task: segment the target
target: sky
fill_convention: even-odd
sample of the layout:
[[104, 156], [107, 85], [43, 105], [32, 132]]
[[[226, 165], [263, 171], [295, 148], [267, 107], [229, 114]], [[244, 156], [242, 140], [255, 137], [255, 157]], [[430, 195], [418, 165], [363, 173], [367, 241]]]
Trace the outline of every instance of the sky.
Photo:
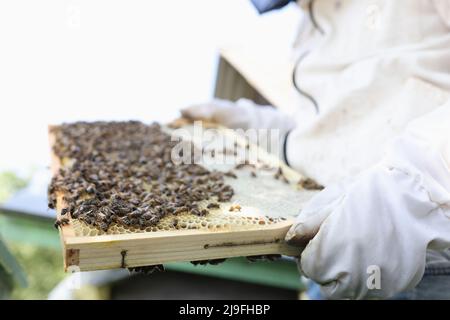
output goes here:
[[49, 166], [49, 150], [47, 138], [47, 125], [80, 120], [136, 120], [167, 122], [178, 116], [178, 110], [185, 106], [210, 100], [212, 96], [220, 46], [278, 34], [289, 38], [295, 33], [298, 10], [293, 3], [283, 10], [262, 16], [258, 15], [249, 0], [173, 0], [169, 1], [141, 0], [17, 0], [0, 2], [0, 171], [11, 170], [23, 175], [33, 168]]

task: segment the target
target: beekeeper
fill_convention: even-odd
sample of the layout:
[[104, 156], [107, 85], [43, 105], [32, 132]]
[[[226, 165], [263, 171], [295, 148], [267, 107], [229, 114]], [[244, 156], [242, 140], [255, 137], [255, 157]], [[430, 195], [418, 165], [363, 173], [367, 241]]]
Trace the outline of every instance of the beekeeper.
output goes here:
[[[308, 203], [287, 235], [286, 241], [304, 248], [299, 265], [305, 276], [320, 284], [322, 294], [329, 298], [387, 298], [401, 292], [415, 298], [450, 298], [450, 187], [450, 0], [305, 0], [298, 3], [305, 10], [307, 23], [303, 23], [297, 40], [299, 61], [295, 68], [294, 83], [302, 99], [294, 118], [269, 107], [260, 107], [242, 99], [235, 103], [217, 100], [183, 109], [182, 114], [194, 119], [208, 119], [232, 128], [273, 128], [282, 131], [283, 158], [290, 166], [327, 187]], [[254, 1], [260, 12], [280, 7], [290, 1]]]

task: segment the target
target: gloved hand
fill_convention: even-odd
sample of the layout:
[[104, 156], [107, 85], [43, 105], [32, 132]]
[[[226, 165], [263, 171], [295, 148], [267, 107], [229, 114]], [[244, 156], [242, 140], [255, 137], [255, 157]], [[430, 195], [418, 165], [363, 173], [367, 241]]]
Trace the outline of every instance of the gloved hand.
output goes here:
[[208, 120], [232, 129], [279, 129], [285, 132], [293, 128], [295, 123], [289, 116], [283, 114], [273, 107], [265, 105], [265, 106], [258, 105], [247, 99], [240, 99], [235, 103], [227, 100], [215, 99], [207, 103], [194, 105], [181, 110], [182, 116], [192, 120]]
[[286, 236], [286, 242], [302, 247], [306, 245], [301, 255], [300, 268], [306, 276], [320, 284], [323, 295], [329, 298], [387, 298], [399, 292], [415, 287], [422, 278], [425, 267], [426, 249], [442, 250], [450, 247], [450, 128], [448, 124], [450, 120], [450, 107], [441, 109], [412, 125], [410, 130], [394, 142], [382, 162], [354, 179], [327, 188], [309, 202], [303, 210]]
[[[252, 143], [258, 143], [268, 151], [281, 156], [283, 143], [287, 133], [294, 128], [295, 124], [291, 117], [280, 112], [276, 109], [270, 106], [260, 106], [247, 99], [240, 99], [235, 103], [225, 100], [215, 99], [208, 103], [191, 106], [181, 110], [182, 117], [192, 120], [203, 120], [213, 122], [224, 126], [231, 129], [241, 129], [245, 131], [251, 129], [274, 129], [278, 131], [259, 130], [256, 135], [252, 134], [248, 135]], [[253, 141], [256, 136], [260, 141]]]

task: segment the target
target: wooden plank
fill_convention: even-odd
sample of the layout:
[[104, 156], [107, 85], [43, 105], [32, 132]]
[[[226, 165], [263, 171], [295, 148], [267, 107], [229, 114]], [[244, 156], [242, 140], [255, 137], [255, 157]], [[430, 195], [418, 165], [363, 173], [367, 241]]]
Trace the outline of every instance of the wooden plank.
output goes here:
[[[208, 232], [195, 230], [177, 231], [119, 235], [108, 235], [96, 237], [96, 239], [68, 238], [66, 242], [66, 250], [79, 250], [79, 267], [83, 270], [91, 270], [160, 264], [171, 262], [198, 260], [203, 260], [265, 254], [282, 254], [295, 256], [299, 253], [298, 249], [290, 247], [284, 244], [283, 239], [290, 225], [288, 223], [265, 230], [251, 230], [236, 232]], [[123, 252], [126, 253], [123, 259]]]

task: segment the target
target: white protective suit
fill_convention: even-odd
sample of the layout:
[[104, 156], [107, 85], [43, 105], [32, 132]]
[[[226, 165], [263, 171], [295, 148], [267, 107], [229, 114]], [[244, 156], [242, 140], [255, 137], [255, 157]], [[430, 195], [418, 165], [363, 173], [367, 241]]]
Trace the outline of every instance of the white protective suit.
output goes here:
[[[291, 243], [308, 244], [301, 255], [301, 268], [305, 275], [322, 285], [322, 292], [330, 298], [348, 298], [389, 297], [398, 292], [413, 288], [420, 280], [424, 272], [426, 249], [443, 250], [450, 247], [450, 0], [316, 0], [313, 5], [314, 19], [303, 25], [297, 43], [299, 56], [304, 56], [297, 68], [295, 76], [298, 86], [316, 101], [319, 110], [317, 114], [311, 99], [305, 97], [294, 119], [282, 114], [271, 108], [250, 106], [248, 101], [234, 104], [218, 101], [185, 109], [183, 113], [193, 118], [207, 118], [235, 128], [277, 128], [284, 132], [290, 131], [286, 141], [286, 159], [292, 167], [328, 187], [306, 206], [287, 236]], [[366, 285], [371, 270], [381, 270], [381, 284], [374, 288]], [[309, 1], [300, 1], [300, 5], [307, 8]]]

